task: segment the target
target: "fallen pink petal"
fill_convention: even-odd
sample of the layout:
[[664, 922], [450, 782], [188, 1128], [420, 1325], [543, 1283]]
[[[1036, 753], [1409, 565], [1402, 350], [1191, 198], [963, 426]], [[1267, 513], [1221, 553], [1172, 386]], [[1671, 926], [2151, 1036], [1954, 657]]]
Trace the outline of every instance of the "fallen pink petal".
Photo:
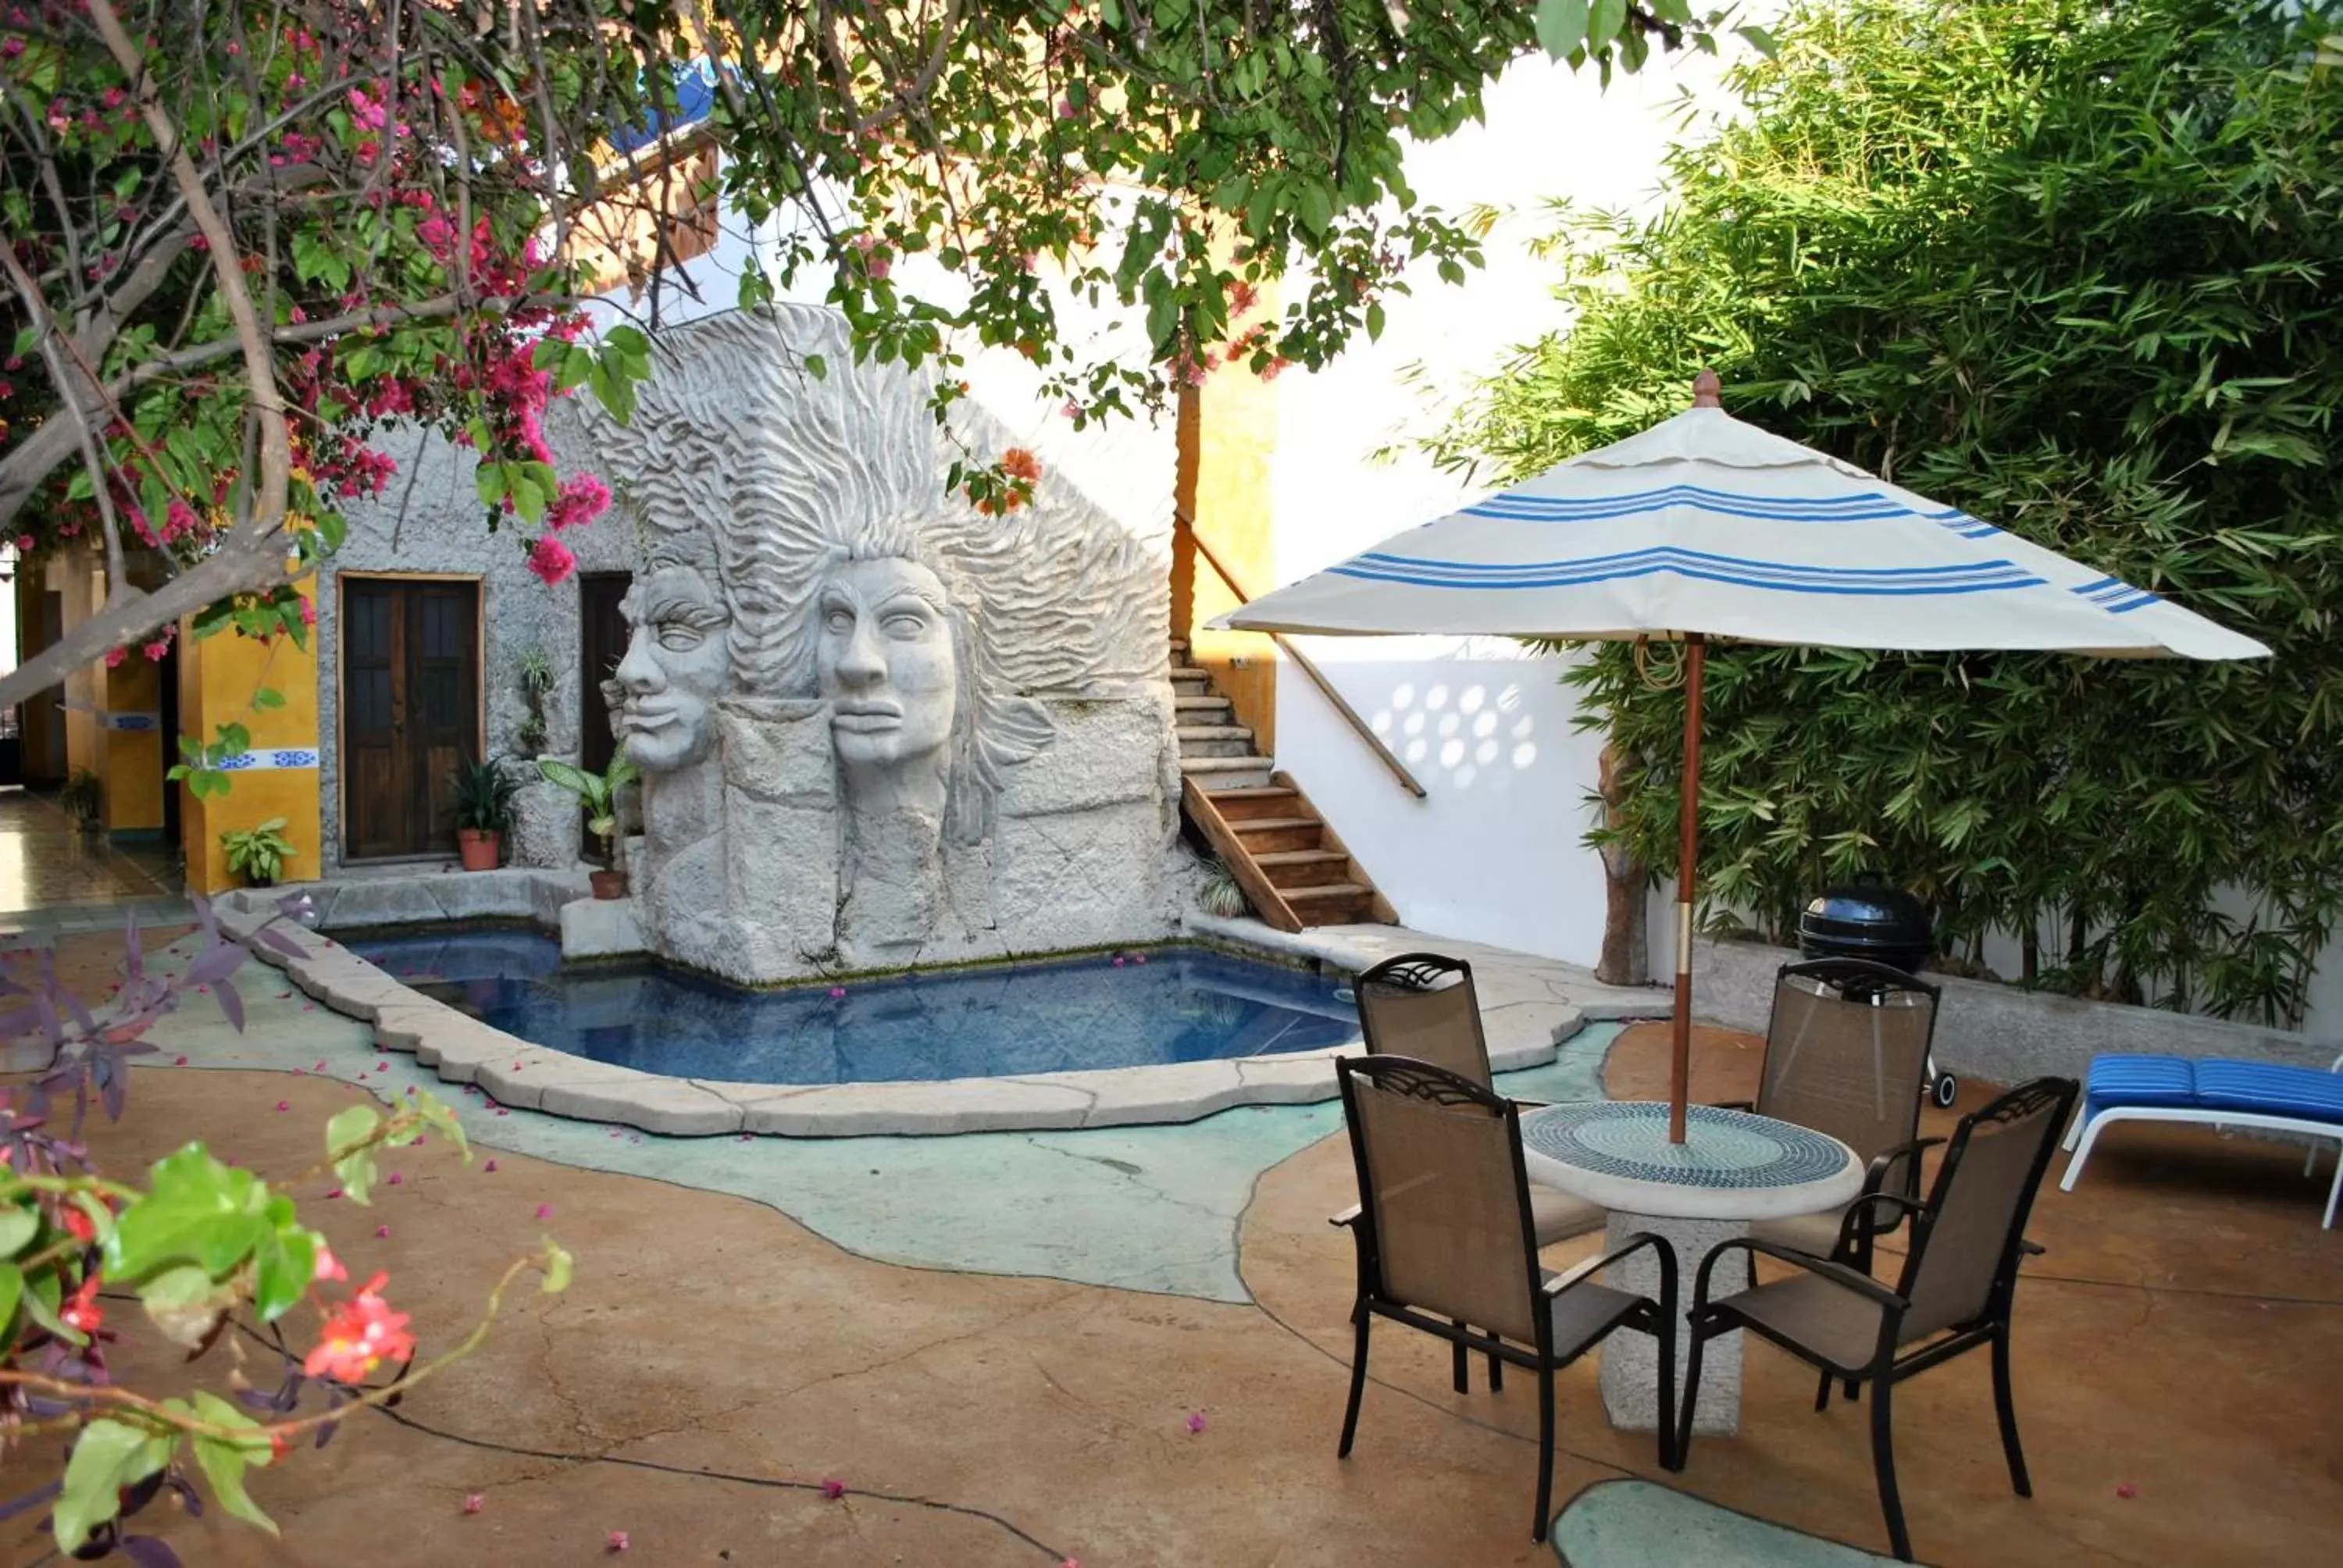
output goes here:
[[1187, 1427], [1192, 1434], [1201, 1433], [1206, 1430], [1207, 1421], [1203, 1412], [1200, 1411], [1191, 1413], [1187, 1419]]
[[498, 1171], [498, 1161], [494, 1159], [489, 1159], [485, 1162], [484, 1171], [492, 1174]]
[[465, 1514], [475, 1514], [481, 1512], [485, 1504], [484, 1494], [477, 1493], [467, 1494], [463, 1502], [462, 1510]]
[[276, 1110], [281, 1112], [290, 1111], [290, 1105], [288, 1101], [280, 1100], [276, 1106]]
[[553, 1211], [552, 1207], [548, 1204], [538, 1204], [535, 1212], [535, 1218], [541, 1221], [551, 1218]]
[[387, 1239], [390, 1234], [390, 1227], [386, 1224], [377, 1226], [375, 1233], [376, 1239]]
[[174, 1066], [187, 1066], [189, 1059], [186, 1055], [182, 1054], [176, 1057]]
[[387, 1185], [396, 1186], [402, 1184], [403, 1177], [400, 1172], [393, 1171], [387, 1177]]
[[614, 1552], [623, 1552], [628, 1550], [630, 1544], [628, 1533], [622, 1530], [613, 1530], [608, 1533], [606, 1541], [608, 1550]]
[[2135, 1483], [2126, 1481], [2116, 1487], [2115, 1493], [2118, 1498], [2126, 1500], [2135, 1499], [2137, 1494], [2137, 1489]]
[[845, 1495], [847, 1488], [843, 1481], [836, 1478], [825, 1478], [820, 1484], [820, 1489], [825, 1498], [833, 1501], [840, 1500]]

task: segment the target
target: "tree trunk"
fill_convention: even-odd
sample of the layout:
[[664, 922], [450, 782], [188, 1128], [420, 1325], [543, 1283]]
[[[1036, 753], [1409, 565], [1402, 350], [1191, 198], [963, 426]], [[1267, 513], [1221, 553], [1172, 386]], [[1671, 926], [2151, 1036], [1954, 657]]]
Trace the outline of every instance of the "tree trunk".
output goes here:
[[[1603, 943], [1594, 972], [1597, 980], [1611, 985], [1644, 985], [1651, 980], [1648, 945], [1645, 869], [1623, 842], [1605, 843], [1601, 850], [1606, 882], [1606, 909]], [[1622, 825], [1624, 792], [1619, 775], [1621, 760], [1615, 742], [1606, 745], [1601, 756], [1599, 789], [1604, 806], [1604, 827], [1614, 829]]]

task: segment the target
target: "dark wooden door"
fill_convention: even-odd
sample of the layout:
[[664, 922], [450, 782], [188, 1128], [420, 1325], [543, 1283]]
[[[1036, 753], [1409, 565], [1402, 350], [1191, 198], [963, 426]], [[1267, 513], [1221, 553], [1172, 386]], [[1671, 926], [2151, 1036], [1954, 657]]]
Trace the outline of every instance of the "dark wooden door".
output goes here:
[[347, 858], [354, 859], [447, 854], [454, 843], [452, 776], [458, 760], [479, 754], [478, 586], [473, 582], [344, 577], [342, 583], [343, 749]]
[[[631, 583], [631, 573], [620, 571], [580, 574], [581, 654], [581, 711], [580, 761], [586, 769], [598, 773], [608, 767], [616, 751], [608, 708], [602, 691], [602, 682], [610, 678], [626, 651], [629, 632], [620, 607]], [[581, 844], [584, 854], [599, 858], [601, 841], [583, 827], [585, 817], [581, 810]]]

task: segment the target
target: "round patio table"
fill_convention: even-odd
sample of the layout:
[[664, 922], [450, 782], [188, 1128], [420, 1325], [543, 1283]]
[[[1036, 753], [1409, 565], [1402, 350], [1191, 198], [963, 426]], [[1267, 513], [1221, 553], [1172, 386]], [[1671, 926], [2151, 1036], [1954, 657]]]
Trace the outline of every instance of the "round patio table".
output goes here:
[[[1532, 1180], [1574, 1194], [1607, 1210], [1610, 1246], [1636, 1231], [1654, 1231], [1667, 1239], [1678, 1256], [1680, 1310], [1689, 1312], [1697, 1266], [1714, 1246], [1746, 1233], [1749, 1221], [1841, 1210], [1860, 1193], [1865, 1168], [1848, 1146], [1810, 1129], [1743, 1111], [1700, 1105], [1688, 1106], [1685, 1143], [1667, 1141], [1669, 1107], [1665, 1102], [1607, 1101], [1553, 1105], [1521, 1116], [1525, 1166]], [[1599, 1380], [1613, 1425], [1649, 1432], [1656, 1420], [1657, 1342], [1641, 1334], [1621, 1334], [1604, 1342]], [[1737, 1430], [1741, 1377], [1741, 1332], [1713, 1339], [1704, 1352], [1704, 1373], [1694, 1417], [1695, 1432], [1729, 1435]], [[1657, 1259], [1645, 1251], [1615, 1266], [1607, 1283], [1659, 1298]], [[1676, 1357], [1679, 1399], [1689, 1344], [1680, 1323]], [[1720, 1263], [1737, 1285], [1740, 1264]]]

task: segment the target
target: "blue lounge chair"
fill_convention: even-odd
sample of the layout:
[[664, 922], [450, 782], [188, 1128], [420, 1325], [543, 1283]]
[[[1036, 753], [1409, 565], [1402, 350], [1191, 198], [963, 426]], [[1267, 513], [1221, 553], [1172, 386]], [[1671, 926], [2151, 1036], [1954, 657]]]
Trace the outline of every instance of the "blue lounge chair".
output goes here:
[[[2081, 1108], [2064, 1143], [2074, 1153], [2060, 1183], [2061, 1191], [2071, 1191], [2102, 1129], [2117, 1121], [2152, 1121], [2284, 1131], [2338, 1142], [2338, 1171], [2326, 1205], [2323, 1228], [2333, 1229], [2343, 1191], [2343, 1056], [2328, 1071], [2271, 1063], [2130, 1054], [2096, 1056], [2090, 1066]], [[2318, 1142], [2314, 1141], [2304, 1168], [2308, 1176], [2317, 1159]]]

